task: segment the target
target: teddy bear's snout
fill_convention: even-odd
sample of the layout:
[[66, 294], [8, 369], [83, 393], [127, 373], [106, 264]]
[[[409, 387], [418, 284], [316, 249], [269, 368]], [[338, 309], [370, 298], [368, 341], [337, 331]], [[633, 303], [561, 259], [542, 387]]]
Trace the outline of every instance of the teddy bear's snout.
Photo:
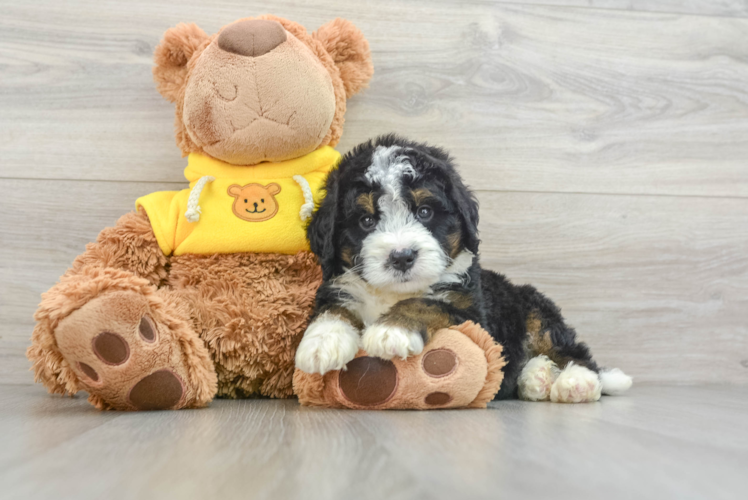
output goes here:
[[218, 46], [225, 51], [249, 57], [258, 57], [271, 51], [287, 39], [286, 31], [281, 24], [276, 21], [264, 20], [245, 20], [233, 24], [225, 28], [221, 33], [218, 39]]

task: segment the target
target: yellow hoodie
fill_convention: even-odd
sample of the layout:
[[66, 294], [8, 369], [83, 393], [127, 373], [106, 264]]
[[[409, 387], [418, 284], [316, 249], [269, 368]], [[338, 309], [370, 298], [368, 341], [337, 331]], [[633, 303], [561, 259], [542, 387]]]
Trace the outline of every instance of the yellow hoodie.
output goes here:
[[329, 172], [339, 162], [340, 154], [328, 145], [297, 159], [274, 163], [267, 162], [252, 166], [236, 166], [199, 154], [190, 154], [184, 174], [190, 184], [190, 190], [156, 192], [140, 198], [136, 202], [136, 207], [143, 207], [148, 215], [160, 248], [167, 255], [249, 252], [293, 254], [309, 248], [306, 238], [304, 220], [310, 216], [315, 203], [320, 201], [320, 191]]

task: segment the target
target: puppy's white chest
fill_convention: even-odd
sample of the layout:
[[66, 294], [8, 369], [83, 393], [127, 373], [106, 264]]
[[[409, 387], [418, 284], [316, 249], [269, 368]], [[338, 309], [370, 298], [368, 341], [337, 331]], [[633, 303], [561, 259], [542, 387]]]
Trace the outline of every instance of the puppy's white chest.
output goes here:
[[375, 288], [370, 286], [358, 278], [349, 276], [347, 280], [345, 280], [338, 284], [339, 290], [347, 295], [350, 299], [343, 301], [342, 305], [347, 309], [357, 315], [366, 326], [373, 324], [384, 314], [388, 312], [397, 302], [410, 298], [421, 296], [422, 294], [418, 293], [410, 294], [402, 294], [380, 291]]
[[349, 310], [351, 310], [359, 316], [366, 326], [368, 326], [376, 322], [376, 320], [391, 309], [391, 307], [401, 299], [399, 297], [390, 295], [367, 295], [361, 297], [357, 297], [357, 301], [346, 305]]

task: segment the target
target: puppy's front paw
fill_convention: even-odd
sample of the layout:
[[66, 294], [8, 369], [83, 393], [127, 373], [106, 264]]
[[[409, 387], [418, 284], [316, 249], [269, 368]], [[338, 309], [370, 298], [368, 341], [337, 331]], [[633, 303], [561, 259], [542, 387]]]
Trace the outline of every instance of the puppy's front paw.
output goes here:
[[359, 333], [353, 326], [346, 322], [338, 319], [319, 318], [308, 327], [297, 350], [295, 360], [296, 367], [305, 372], [324, 374], [330, 371], [342, 369], [350, 361], [354, 358], [359, 348]]
[[419, 354], [423, 351], [424, 345], [423, 339], [420, 333], [408, 330], [398, 326], [382, 324], [374, 324], [365, 331], [362, 339], [363, 347], [368, 355], [388, 359], [398, 357], [405, 359], [410, 355], [415, 355]]

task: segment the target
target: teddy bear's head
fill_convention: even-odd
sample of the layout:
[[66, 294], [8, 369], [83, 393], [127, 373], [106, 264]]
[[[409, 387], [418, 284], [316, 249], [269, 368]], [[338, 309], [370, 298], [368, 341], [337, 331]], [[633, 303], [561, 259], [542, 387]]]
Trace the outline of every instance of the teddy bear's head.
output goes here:
[[217, 34], [210, 36], [194, 24], [180, 24], [166, 32], [155, 54], [154, 78], [161, 94], [176, 105], [176, 140], [183, 153], [202, 153], [235, 165], [252, 165], [265, 161], [280, 161], [296, 158], [323, 146], [337, 144], [341, 135], [347, 99], [365, 87], [372, 75], [373, 68], [368, 44], [359, 30], [349, 21], [337, 18], [310, 34], [298, 23], [268, 15], [240, 20], [223, 27]]

